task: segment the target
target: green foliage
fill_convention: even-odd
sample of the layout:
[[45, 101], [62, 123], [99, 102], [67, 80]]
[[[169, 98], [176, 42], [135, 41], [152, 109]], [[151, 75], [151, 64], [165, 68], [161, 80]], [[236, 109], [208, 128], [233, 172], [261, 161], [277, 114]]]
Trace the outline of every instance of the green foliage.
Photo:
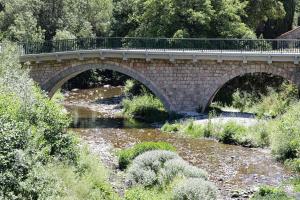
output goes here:
[[266, 94], [262, 94], [250, 93], [243, 91], [237, 90], [233, 95], [233, 106], [238, 109], [242, 111], [247, 111], [255, 113], [259, 118], [267, 116], [270, 117], [275, 117], [284, 113], [290, 105], [294, 103], [298, 98], [298, 90], [296, 86], [287, 82], [283, 82], [280, 87], [276, 90], [270, 87], [268, 88]]
[[168, 118], [168, 114], [166, 110], [165, 112], [164, 106], [160, 100], [155, 97], [151, 94], [145, 94], [141, 96], [136, 96], [131, 99], [124, 99], [122, 103], [123, 107], [123, 112], [125, 116], [135, 119], [147, 122], [160, 122], [165, 120]]
[[244, 91], [241, 92], [238, 88], [234, 94], [233, 92], [233, 101], [232, 103], [233, 107], [237, 108], [238, 109], [242, 112], [246, 110], [248, 108], [252, 106], [257, 101], [253, 94], [248, 93]]
[[271, 138], [271, 147], [272, 151], [276, 157], [280, 160], [284, 160], [288, 159], [299, 158], [300, 142], [300, 128], [299, 130], [300, 125], [299, 120], [300, 114], [299, 109], [300, 111], [300, 104], [299, 102], [293, 106], [290, 107], [286, 113], [279, 118], [273, 121], [272, 124], [270, 132], [272, 133]]
[[297, 176], [291, 180], [291, 183], [293, 187], [295, 192], [300, 192], [300, 177], [298, 176]]
[[268, 147], [270, 144], [270, 133], [269, 128], [270, 124], [267, 122], [259, 122], [259, 123], [252, 126], [248, 127], [244, 133], [245, 134], [239, 135], [237, 143], [248, 147]]
[[42, 165], [39, 163], [35, 164], [34, 168], [30, 172], [27, 179], [21, 183], [24, 193], [22, 198], [31, 199], [55, 199], [70, 200], [75, 199], [82, 200], [86, 199], [105, 200], [116, 200], [120, 198], [115, 194], [110, 186], [107, 182], [107, 171], [96, 157], [91, 155], [86, 149], [82, 149], [82, 153], [80, 154], [78, 167], [72, 166], [67, 164], [54, 161], [46, 165]]
[[212, 1], [214, 6], [215, 12], [213, 24], [214, 24], [212, 28], [216, 31], [215, 34], [217, 37], [230, 38], [256, 38], [254, 31], [241, 20], [248, 14], [245, 11], [246, 6], [248, 2], [246, 1], [226, 0], [218, 1], [214, 0]]
[[[250, 27], [255, 28], [256, 28], [263, 23], [265, 23], [269, 20], [274, 20], [281, 19], [286, 16], [285, 15], [285, 9], [283, 5], [282, 1], [272, 0], [259, 0], [261, 1], [249, 0], [245, 9], [248, 15], [247, 16], [247, 23]], [[259, 8], [264, 8], [263, 10]]]
[[[300, 159], [298, 158], [294, 158], [296, 159], [287, 159], [284, 163], [284, 164], [286, 167], [294, 172], [299, 173], [300, 171]], [[300, 184], [299, 182], [297, 187], [299, 187], [298, 193], [300, 190]]]
[[119, 168], [122, 169], [126, 169], [129, 164], [138, 156], [143, 153], [147, 151], [156, 150], [161, 150], [176, 151], [176, 148], [172, 145], [168, 143], [164, 142], [143, 142], [138, 144], [137, 144], [130, 148], [126, 149], [120, 151], [118, 155], [119, 159]]
[[247, 147], [266, 147], [270, 145], [270, 137], [269, 124], [265, 122], [259, 122], [258, 124], [248, 127], [243, 126], [238, 124], [233, 121], [228, 121], [230, 122], [224, 124], [220, 124], [212, 123], [211, 119], [209, 119], [207, 124], [197, 124], [190, 120], [183, 122], [171, 124], [167, 123], [160, 129], [165, 132], [184, 134], [184, 135], [195, 138], [210, 137], [214, 138], [224, 143], [235, 144], [241, 145]]
[[253, 108], [256, 114], [260, 117], [264, 116], [268, 116], [275, 117], [284, 113], [288, 108], [291, 104], [295, 103], [298, 98], [298, 91], [297, 86], [294, 85], [287, 82], [285, 82], [280, 86], [279, 91], [277, 91], [271, 88], [268, 89], [268, 93], [267, 94], [262, 96], [261, 99]]
[[258, 192], [254, 194], [254, 196], [250, 199], [253, 200], [291, 200], [294, 198], [289, 198], [284, 191], [283, 191], [279, 189], [267, 186], [263, 186], [265, 187], [261, 187]]
[[138, 96], [144, 94], [149, 94], [150, 92], [145, 86], [141, 84], [138, 81], [130, 79], [125, 82], [124, 92], [125, 96], [130, 97], [128, 98], [133, 98], [134, 96]]
[[245, 133], [246, 129], [245, 127], [236, 123], [232, 121], [227, 123], [226, 123], [223, 128], [223, 129], [220, 134], [219, 139], [222, 142], [226, 144], [232, 144], [236, 142], [238, 140], [239, 136], [243, 135]]
[[0, 11], [0, 29], [5, 38], [15, 41], [43, 41], [44, 39], [48, 40], [68, 37], [69, 39], [75, 36], [78, 37], [89, 37], [97, 35], [98, 36], [102, 35], [108, 32], [112, 10], [112, 4], [111, 0], [93, 0], [89, 1], [77, 0], [59, 0], [55, 1], [49, 0], [19, 0], [13, 1], [5, 0], [1, 0], [0, 3], [4, 9]]
[[112, 34], [115, 36], [130, 36], [153, 37], [165, 37], [178, 38], [197, 37], [201, 38], [210, 37], [252, 38], [256, 37], [255, 32], [260, 25], [270, 19], [279, 19], [284, 17], [284, 9], [281, 1], [277, 0], [260, 1], [224, 0], [206, 0], [182, 2], [175, 0], [165, 0], [161, 1], [155, 0], [115, 0], [113, 13], [114, 19], [112, 23]]
[[47, 171], [55, 177], [59, 178], [60, 185], [62, 192], [63, 199], [86, 199], [109, 200], [115, 200], [119, 199], [118, 195], [114, 192], [111, 186], [107, 183], [108, 177], [108, 171], [104, 168], [102, 164], [97, 157], [90, 154], [86, 149], [82, 149], [83, 152], [80, 155], [78, 166], [74, 167], [66, 165], [60, 165], [58, 164], [50, 165]]
[[193, 121], [189, 121], [188, 123], [187, 121], [182, 130], [182, 131], [190, 136], [195, 138], [204, 137], [205, 133], [205, 126], [196, 124]]
[[185, 180], [184, 180], [175, 187], [173, 199], [176, 200], [194, 200], [198, 199], [205, 200], [213, 200], [217, 198], [216, 196], [217, 190], [215, 186], [211, 183], [198, 178], [190, 178]]
[[114, 194], [106, 182], [103, 166], [98, 168], [96, 160], [83, 151], [80, 155], [77, 137], [67, 132], [70, 121], [69, 117], [64, 113], [62, 107], [57, 105], [37, 88], [33, 86], [33, 82], [28, 76], [27, 71], [23, 71], [15, 54], [15, 47], [7, 46], [4, 52], [0, 54], [0, 140], [0, 199], [87, 199], [117, 199], [117, 195]]
[[166, 122], [161, 128], [162, 131], [165, 132], [171, 132], [169, 133], [178, 132], [181, 128], [181, 124], [179, 123], [170, 124], [169, 122]]
[[188, 163], [180, 158], [176, 153], [168, 151], [162, 150], [154, 150], [152, 151], [148, 151], [142, 154], [135, 158], [132, 164], [128, 169], [127, 182], [132, 186], [136, 186], [140, 185], [149, 188], [158, 187], [162, 188], [166, 187], [171, 183], [178, 178], [187, 178], [191, 177], [196, 178], [207, 179], [207, 174], [202, 170], [196, 167], [192, 166]]
[[150, 189], [146, 189], [142, 187], [135, 187], [126, 191], [125, 196], [125, 200], [164, 200], [170, 200], [172, 199], [171, 192], [165, 189], [160, 189], [156, 188]]

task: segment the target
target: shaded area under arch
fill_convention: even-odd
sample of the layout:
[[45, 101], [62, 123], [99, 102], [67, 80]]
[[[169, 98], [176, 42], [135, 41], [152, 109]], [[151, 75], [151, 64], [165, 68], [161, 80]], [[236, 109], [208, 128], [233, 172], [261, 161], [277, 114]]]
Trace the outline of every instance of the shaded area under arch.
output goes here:
[[162, 102], [167, 111], [171, 111], [171, 107], [168, 98], [160, 91], [156, 85], [149, 80], [147, 80], [144, 76], [140, 74], [135, 71], [125, 67], [121, 67], [117, 65], [113, 64], [85, 64], [81, 65], [78, 65], [64, 69], [41, 85], [42, 89], [48, 92], [49, 96], [52, 97], [57, 90], [65, 83], [69, 80], [86, 71], [94, 69], [112, 70], [126, 75], [138, 81], [144, 85], [158, 97]]

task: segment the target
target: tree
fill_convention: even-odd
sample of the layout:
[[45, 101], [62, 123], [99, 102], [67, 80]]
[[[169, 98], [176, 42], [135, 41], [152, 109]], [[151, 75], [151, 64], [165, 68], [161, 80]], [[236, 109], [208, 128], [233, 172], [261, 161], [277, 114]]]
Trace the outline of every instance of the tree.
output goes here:
[[265, 38], [275, 38], [284, 33], [292, 29], [296, 14], [297, 14], [297, 5], [299, 4], [299, 0], [281, 0], [282, 3], [284, 7], [285, 13], [284, 17], [282, 18], [283, 17], [276, 19], [269, 19], [266, 23], [262, 25], [258, 31], [258, 33], [262, 33]]
[[0, 4], [2, 5], [2, 11], [0, 11], [0, 32], [2, 32], [4, 38], [9, 39], [13, 41], [40, 41], [44, 39], [43, 32], [42, 28], [38, 24], [37, 20], [35, 17], [36, 12], [36, 8], [40, 7], [38, 0], [25, 0], [27, 1], [19, 0], [12, 0], [14, 1], [6, 0], [0, 0]]
[[[115, 3], [114, 15], [115, 25], [116, 21], [120, 20], [121, 27], [126, 27], [127, 33], [118, 28], [114, 29], [117, 26], [113, 26], [113, 34], [119, 33], [123, 35], [132, 36], [155, 37], [173, 37], [178, 35], [177, 31], [184, 31], [188, 37], [205, 37], [209, 31], [210, 26], [209, 25], [213, 14], [213, 10], [209, 0], [192, 0], [188, 1], [174, 0], [117, 0]], [[130, 8], [127, 3], [132, 3]]]
[[263, 24], [269, 20], [275, 20], [280, 19], [284, 17], [286, 13], [285, 12], [283, 4], [280, 0], [244, 0], [244, 3], [246, 3], [245, 12], [248, 14], [244, 17], [246, 22], [254, 31], [258, 28]]
[[214, 35], [215, 37], [234, 38], [255, 38], [255, 34], [253, 30], [242, 21], [242, 18], [245, 18], [247, 15], [245, 11], [246, 5], [247, 7], [247, 2], [241, 2], [238, 0], [214, 0], [213, 3], [214, 8], [216, 12], [214, 16], [214, 20], [212, 22], [211, 27], [212, 31], [211, 35]]
[[66, 31], [77, 37], [84, 37], [99, 36], [107, 34], [109, 30], [110, 20], [112, 12], [112, 4], [111, 0], [88, 0], [90, 1], [82, 0], [0, 0], [0, 36], [16, 41], [33, 41], [52, 40], [54, 37], [58, 39], [57, 32], [60, 31]]

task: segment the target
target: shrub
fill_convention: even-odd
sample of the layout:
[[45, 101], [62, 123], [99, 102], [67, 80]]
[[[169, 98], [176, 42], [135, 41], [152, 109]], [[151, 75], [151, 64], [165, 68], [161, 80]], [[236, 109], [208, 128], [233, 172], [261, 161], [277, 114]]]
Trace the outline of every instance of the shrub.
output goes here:
[[262, 122], [259, 123], [254, 125], [246, 128], [245, 132], [239, 135], [236, 139], [236, 143], [246, 147], [266, 147], [270, 145], [270, 134], [268, 126], [268, 123]]
[[192, 137], [197, 138], [205, 136], [205, 132], [206, 130], [205, 126], [201, 125], [194, 124], [194, 122], [192, 121], [188, 121], [187, 123], [186, 121], [186, 125], [185, 123], [182, 129], [182, 133], [183, 132], [187, 134]]
[[257, 104], [253, 106], [252, 110], [260, 117], [267, 116], [271, 117], [275, 117], [279, 115], [281, 115], [287, 111], [289, 106], [295, 103], [298, 98], [298, 91], [297, 86], [294, 85], [288, 82], [283, 82], [278, 90], [276, 90], [273, 88], [268, 88], [267, 94], [265, 95], [261, 95], [261, 97]]
[[124, 91], [123, 91], [125, 95], [126, 96], [130, 98], [133, 98], [134, 96], [138, 96], [146, 94], [149, 94], [150, 92], [146, 87], [137, 81], [135, 80], [130, 79], [125, 82], [125, 84]]
[[300, 159], [298, 158], [296, 159], [289, 159], [284, 162], [285, 166], [286, 166], [291, 170], [294, 172], [299, 173], [300, 171]]
[[296, 86], [288, 82], [283, 82], [279, 88], [277, 89], [270, 87], [267, 88], [266, 94], [262, 94], [248, 93], [243, 91], [237, 90], [233, 95], [233, 101], [232, 105], [236, 108], [240, 109], [242, 111], [248, 110], [247, 111], [255, 113], [259, 117], [264, 117], [266, 116], [271, 117], [275, 117], [284, 113], [290, 105], [294, 103], [298, 97], [298, 90]]
[[169, 124], [171, 123], [167, 122], [162, 126], [161, 130], [164, 132], [178, 132], [180, 130], [181, 126], [181, 124], [179, 123]]
[[270, 137], [272, 151], [276, 158], [280, 160], [284, 160], [288, 159], [299, 158], [300, 144], [300, 120], [299, 122], [300, 114], [300, 103], [297, 103], [289, 109], [284, 115], [270, 123], [270, 127], [271, 139]]
[[130, 185], [141, 185], [150, 188], [154, 186], [165, 187], [177, 178], [182, 178], [195, 177], [203, 179], [207, 179], [207, 174], [202, 170], [196, 167], [191, 166], [187, 162], [183, 160], [175, 153], [168, 151], [154, 150], [156, 151], [149, 151], [137, 157], [133, 162], [133, 163], [128, 170], [128, 176], [127, 180]]
[[124, 99], [122, 102], [124, 115], [130, 118], [136, 119], [138, 120], [152, 123], [153, 122], [160, 122], [165, 120], [168, 118], [168, 114], [165, 110], [163, 105], [160, 100], [156, 98], [151, 94], [145, 94], [142, 96], [136, 96], [131, 99]]
[[83, 149], [79, 159], [79, 166], [77, 167], [64, 163], [60, 163], [55, 161], [47, 164], [48, 165], [41, 165], [41, 163], [36, 164], [34, 168], [30, 172], [27, 179], [23, 182], [21, 184], [24, 189], [25, 193], [23, 196], [24, 199], [71, 199], [83, 200], [87, 199], [102, 200], [115, 200], [119, 199], [107, 182], [107, 172], [98, 159], [90, 154], [87, 149]]
[[205, 171], [189, 164], [189, 163], [180, 158], [176, 159], [174, 159], [170, 160], [165, 163], [164, 167], [161, 172], [161, 177], [163, 180], [159, 181], [165, 184], [169, 184], [171, 182], [177, 177], [179, 176], [184, 177], [197, 178], [201, 178], [206, 180], [208, 175], [207, 174]]
[[240, 90], [236, 90], [233, 94], [232, 96], [233, 100], [232, 105], [236, 108], [243, 112], [244, 111], [248, 108], [254, 105], [257, 100], [254, 96], [255, 95], [245, 92], [246, 91], [241, 92]]
[[246, 130], [245, 127], [236, 123], [231, 121], [225, 124], [222, 131], [221, 132], [219, 136], [219, 140], [224, 143], [226, 144], [230, 144], [237, 143], [239, 136], [240, 138], [242, 134], [243, 136]]
[[175, 187], [173, 192], [174, 194], [173, 199], [176, 200], [211, 200], [216, 199], [216, 188], [213, 184], [202, 179], [196, 178], [190, 178], [185, 180], [184, 180]]
[[161, 185], [160, 178], [160, 173], [161, 169], [164, 165], [165, 162], [172, 159], [179, 158], [179, 157], [176, 153], [168, 151], [159, 150], [155, 150], [153, 151], [149, 151], [142, 154], [135, 158], [131, 166], [129, 167], [128, 172], [127, 182], [131, 185], [142, 185], [146, 187], [148, 186]]
[[63, 194], [64, 198], [69, 199], [74, 199], [83, 200], [87, 199], [104, 200], [115, 200], [119, 199], [118, 195], [114, 192], [111, 186], [107, 183], [108, 177], [108, 172], [99, 160], [99, 159], [92, 155], [90, 153], [87, 149], [83, 149], [80, 155], [78, 163], [78, 167], [74, 167], [66, 164], [55, 164], [50, 166], [48, 170], [53, 174], [58, 177], [61, 182], [61, 186], [63, 190]]
[[142, 187], [136, 187], [126, 191], [125, 196], [125, 200], [171, 200], [172, 198], [171, 192], [165, 189], [160, 189], [156, 188], [150, 189], [146, 189]]
[[284, 191], [271, 187], [267, 186], [263, 186], [265, 187], [261, 187], [258, 192], [254, 194], [254, 196], [250, 199], [253, 200], [292, 200], [292, 198], [289, 198]]
[[122, 169], [126, 169], [127, 167], [132, 161], [134, 159], [141, 154], [147, 151], [156, 150], [161, 150], [176, 151], [176, 148], [172, 145], [168, 143], [164, 142], [144, 142], [135, 145], [131, 148], [123, 150], [120, 151], [118, 155], [119, 164], [119, 168]]

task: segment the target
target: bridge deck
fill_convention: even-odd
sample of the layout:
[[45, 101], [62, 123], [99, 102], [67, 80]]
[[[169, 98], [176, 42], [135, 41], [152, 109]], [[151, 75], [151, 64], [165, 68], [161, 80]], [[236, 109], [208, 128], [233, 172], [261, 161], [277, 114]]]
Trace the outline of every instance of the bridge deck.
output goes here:
[[178, 60], [192, 60], [195, 62], [199, 60], [216, 60], [220, 62], [224, 60], [231, 60], [242, 61], [246, 63], [248, 61], [263, 61], [271, 63], [274, 61], [279, 62], [293, 62], [298, 65], [300, 58], [300, 52], [295, 52], [291, 50], [282, 52], [273, 50], [271, 51], [249, 51], [227, 50], [171, 50], [149, 49], [94, 49], [92, 50], [83, 50], [71, 51], [59, 52], [36, 54], [23, 54], [20, 58], [21, 62], [33, 61], [36, 62], [49, 61], [56, 60], [58, 61], [72, 59], [79, 59], [98, 58], [102, 59], [109, 58], [119, 58], [124, 60], [131, 59], [145, 59], [149, 61], [153, 59], [167, 59], [171, 61]]

